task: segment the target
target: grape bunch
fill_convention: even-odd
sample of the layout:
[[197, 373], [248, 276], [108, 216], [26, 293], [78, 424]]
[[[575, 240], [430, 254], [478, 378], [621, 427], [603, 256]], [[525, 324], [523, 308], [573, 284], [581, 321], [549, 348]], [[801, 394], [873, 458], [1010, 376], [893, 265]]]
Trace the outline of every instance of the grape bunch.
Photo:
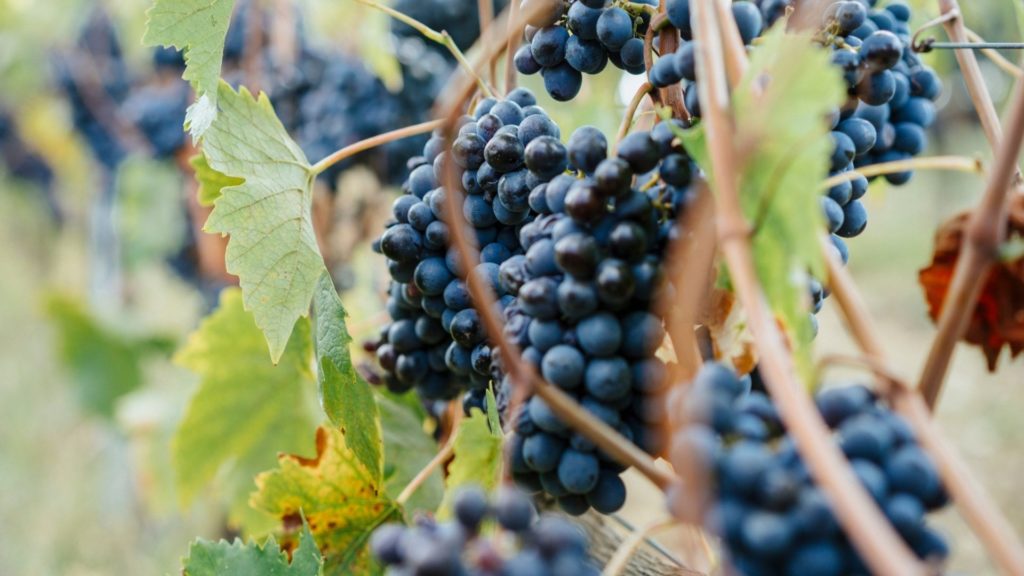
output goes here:
[[[925, 130], [935, 119], [934, 101], [943, 90], [939, 77], [912, 52], [909, 25], [911, 10], [901, 2], [890, 2], [883, 8], [875, 8], [875, 0], [843, 0], [831, 4], [826, 10], [820, 38], [831, 50], [831, 62], [842, 72], [849, 97], [847, 103], [833, 114], [831, 121], [833, 152], [830, 159], [829, 176], [851, 171], [855, 167], [906, 159], [921, 153], [927, 145]], [[664, 87], [683, 82], [684, 102], [691, 115], [700, 117], [690, 18], [689, 0], [666, 0], [667, 16], [686, 42], [674, 53], [658, 59], [649, 73], [653, 86]], [[833, 243], [845, 263], [850, 255], [844, 240], [860, 235], [867, 226], [868, 214], [861, 200], [868, 188], [869, 179], [858, 177], [833, 187], [820, 200]], [[774, 24], [792, 3], [788, 0], [762, 0], [758, 2], [742, 1], [732, 3], [732, 13], [742, 39], [749, 47], [768, 25]], [[912, 172], [901, 172], [884, 176], [893, 185], [905, 184], [912, 177]]]
[[460, 210], [473, 229], [480, 249], [480, 263], [471, 271], [495, 290], [503, 306], [511, 303], [514, 296], [499, 281], [499, 266], [522, 251], [518, 236], [523, 225], [534, 219], [529, 200], [532, 190], [566, 171], [569, 155], [560, 141], [560, 129], [536, 103], [534, 95], [527, 89], [516, 89], [503, 100], [483, 99], [476, 107], [473, 116], [465, 116], [450, 149], [444, 150], [444, 139], [437, 133], [424, 146], [422, 155], [409, 161], [411, 171], [393, 208], [394, 218], [375, 246], [387, 258], [392, 284], [388, 307], [394, 322], [387, 326], [376, 349], [389, 388], [400, 392], [416, 386], [425, 399], [449, 399], [462, 389], [471, 388], [469, 403], [480, 406], [492, 376], [491, 351], [478, 311], [474, 308], [455, 249], [450, 246], [445, 202], [444, 169], [450, 161], [457, 168], [464, 197]]
[[119, 165], [127, 153], [115, 130], [104, 113], [115, 112], [128, 95], [131, 85], [131, 81], [117, 32], [107, 13], [101, 8], [96, 8], [91, 14], [76, 38], [75, 48], [57, 56], [54, 60], [54, 70], [57, 83], [71, 106], [73, 127], [82, 137], [98, 162], [109, 170]]
[[[485, 494], [477, 488], [462, 489], [454, 503], [454, 522], [440, 523], [421, 517], [412, 528], [394, 524], [383, 525], [374, 532], [370, 540], [370, 548], [376, 560], [387, 568], [385, 574], [395, 576], [412, 574], [438, 576], [536, 576], [547, 574], [597, 576], [601, 573], [588, 556], [587, 538], [581, 530], [566, 520], [552, 515], [538, 517], [530, 500], [514, 490], [500, 490], [493, 503], [489, 503]], [[489, 534], [492, 523], [496, 523], [505, 533]]]
[[[750, 378], [740, 378], [722, 364], [708, 363], [702, 368], [688, 392], [674, 393], [668, 403], [670, 416], [685, 415], [686, 428], [676, 428], [669, 457], [677, 470], [692, 466], [696, 458], [712, 480], [714, 495], [703, 516], [706, 527], [725, 541], [728, 560], [737, 573], [747, 575], [772, 574], [830, 576], [870, 573], [842, 530], [824, 493], [817, 487], [770, 399], [762, 392], [750, 390]], [[943, 537], [926, 523], [926, 514], [944, 508], [948, 499], [934, 463], [918, 445], [907, 422], [884, 405], [867, 387], [856, 385], [826, 389], [815, 396], [817, 407], [856, 475], [906, 543], [922, 559], [939, 563], [950, 553]], [[677, 512], [684, 508], [682, 487], [670, 491], [669, 506]]]
[[[499, 268], [502, 290], [517, 295], [514, 303], [506, 308], [505, 335], [523, 350], [523, 356], [546, 380], [575, 398], [586, 410], [651, 453], [658, 453], [657, 437], [650, 429], [664, 412], [650, 409], [666, 385], [666, 365], [654, 355], [665, 335], [661, 318], [650, 310], [658, 297], [673, 288], [663, 279], [662, 262], [666, 246], [677, 235], [675, 222], [693, 195], [689, 186], [697, 168], [674, 139], [673, 128], [682, 128], [681, 121], [658, 124], [652, 132], [633, 132], [619, 143], [616, 156], [607, 158], [607, 139], [594, 127], [576, 129], [568, 143], [569, 162], [583, 177], [561, 175], [531, 191], [529, 201], [539, 216], [519, 231], [524, 254], [510, 258]], [[533, 396], [512, 420], [516, 432], [511, 442], [513, 476], [524, 489], [549, 493], [568, 513], [581, 514], [591, 507], [606, 514], [621, 508], [625, 498], [621, 466], [557, 418], [541, 397]], [[502, 386], [505, 397], [512, 383], [506, 380]]]
[[581, 87], [583, 74], [595, 75], [604, 70], [609, 61], [618, 68], [633, 74], [641, 74], [645, 71], [644, 58], [644, 37], [650, 22], [650, 15], [647, 11], [637, 10], [635, 4], [658, 6], [658, 0], [643, 0], [627, 3], [605, 0], [573, 0], [569, 2], [558, 0], [522, 0], [524, 9], [532, 3], [546, 2], [548, 7], [530, 21], [525, 30], [525, 42], [514, 55], [514, 64], [519, 72], [526, 75], [541, 73], [546, 91], [557, 101], [570, 101], [577, 95]]
[[15, 112], [0, 103], [0, 164], [10, 176], [31, 183], [39, 188], [47, 205], [50, 215], [54, 222], [61, 223], [63, 219], [63, 210], [55, 194], [54, 182], [55, 176], [52, 168], [45, 158], [34, 150], [31, 145], [24, 140], [18, 130]]
[[[403, 86], [398, 96], [411, 108], [425, 112], [429, 111], [436, 98], [443, 90], [449, 77], [456, 65], [455, 59], [447, 49], [439, 44], [425, 39], [419, 31], [400, 20], [391, 19], [392, 52], [401, 66]], [[477, 0], [395, 0], [390, 5], [396, 10], [435, 30], [447, 32], [460, 50], [467, 51], [480, 35], [480, 22]], [[492, 0], [492, 14], [500, 14], [507, 4], [507, 0]]]
[[[842, 173], [861, 166], [906, 159], [921, 153], [927, 145], [926, 128], [931, 125], [935, 115], [933, 102], [940, 94], [943, 85], [934, 71], [922, 64], [910, 48], [911, 40], [908, 25], [911, 14], [905, 3], [891, 3], [882, 9], [870, 9], [858, 1], [843, 1], [832, 4], [826, 15], [826, 28], [832, 48], [832, 62], [842, 70], [850, 98], [847, 104], [834, 116], [832, 125], [833, 153], [831, 158], [830, 175]], [[868, 189], [868, 180], [859, 176], [854, 181], [834, 186], [822, 200], [830, 233], [843, 238], [856, 237], [866, 228], [868, 215], [860, 199]], [[901, 172], [884, 176], [891, 184], [900, 185], [910, 180], [912, 172]]]

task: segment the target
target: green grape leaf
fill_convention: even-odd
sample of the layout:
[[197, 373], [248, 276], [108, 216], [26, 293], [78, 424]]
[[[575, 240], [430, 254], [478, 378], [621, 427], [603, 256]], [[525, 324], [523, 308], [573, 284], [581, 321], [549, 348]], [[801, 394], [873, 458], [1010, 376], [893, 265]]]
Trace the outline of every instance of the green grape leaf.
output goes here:
[[[733, 93], [733, 106], [736, 148], [746, 152], [739, 181], [742, 208], [753, 229], [751, 240], [757, 272], [771, 306], [789, 337], [801, 374], [808, 383], [812, 382], [813, 365], [810, 348], [813, 335], [806, 284], [808, 272], [820, 278], [824, 276], [824, 264], [819, 251], [818, 236], [826, 228], [820, 206], [820, 183], [827, 175], [832, 146], [826, 117], [844, 102], [845, 94], [839, 72], [830, 64], [828, 52], [817, 45], [809, 34], [787, 33], [781, 24], [763, 36], [757, 50], [753, 52], [749, 68]], [[703, 125], [676, 134], [713, 184], [713, 177]], [[718, 286], [728, 287], [728, 279], [720, 275]]]
[[[420, 405], [405, 402], [405, 398], [417, 398], [412, 394], [395, 399], [379, 393], [376, 400], [382, 417], [385, 452], [385, 493], [394, 500], [433, 458], [439, 449], [436, 442], [424, 429], [424, 414]], [[441, 502], [444, 490], [444, 481], [441, 469], [435, 469], [404, 504], [404, 511], [408, 519], [417, 512], [435, 512]]]
[[190, 164], [194, 171], [195, 178], [198, 183], [197, 198], [200, 205], [206, 207], [212, 206], [221, 196], [223, 188], [237, 186], [244, 183], [244, 179], [227, 176], [211, 168], [204, 154], [197, 154], [190, 159]]
[[438, 515], [443, 520], [451, 516], [454, 499], [461, 488], [472, 485], [477, 486], [489, 492], [497, 486], [503, 461], [502, 456], [503, 437], [500, 426], [497, 421], [497, 410], [492, 392], [488, 390], [487, 400], [488, 414], [473, 408], [469, 417], [464, 419], [459, 426], [454, 442], [454, 459], [450, 465], [445, 494]]
[[185, 125], [196, 139], [200, 137], [213, 125], [218, 113], [218, 87], [225, 41], [235, 0], [157, 0], [147, 12], [148, 18], [143, 43], [148, 46], [171, 46], [184, 51], [186, 66], [183, 76], [191, 84], [197, 95], [197, 99], [189, 108], [186, 114]]
[[380, 415], [371, 387], [357, 372], [353, 364], [349, 348], [352, 340], [346, 325], [347, 314], [337, 293], [329, 272], [323, 271], [314, 298], [318, 379], [321, 404], [332, 423], [345, 434], [347, 444], [371, 474], [377, 483], [383, 479], [382, 435]]
[[141, 385], [143, 381], [142, 363], [146, 356], [152, 354], [168, 354], [175, 348], [172, 340], [158, 337], [136, 340], [111, 330], [89, 314], [81, 303], [65, 295], [53, 294], [47, 297], [45, 304], [46, 313], [56, 328], [58, 356], [74, 381], [79, 402], [89, 412], [108, 418], [112, 417], [118, 400]]
[[312, 342], [308, 322], [299, 323], [279, 364], [274, 366], [266, 356], [265, 342], [250, 313], [244, 310], [239, 289], [233, 288], [222, 292], [219, 308], [204, 321], [175, 357], [176, 363], [200, 375], [199, 388], [191, 400], [172, 441], [172, 453], [179, 496], [187, 505], [226, 467], [223, 489], [231, 504], [232, 524], [243, 524], [254, 519], [246, 514], [253, 476], [274, 465], [278, 452], [314, 454], [309, 432], [318, 425], [310, 405], [314, 382], [311, 366]]
[[323, 573], [323, 559], [307, 523], [303, 522], [303, 526], [299, 536], [299, 545], [291, 554], [291, 563], [287, 553], [282, 550], [272, 535], [262, 546], [252, 542], [244, 545], [237, 537], [233, 543], [222, 540], [215, 542], [199, 539], [192, 544], [188, 555], [183, 562], [184, 576], [318, 576]]
[[811, 344], [813, 338], [806, 279], [808, 273], [824, 279], [825, 269], [818, 238], [825, 228], [820, 202], [820, 182], [827, 176], [832, 148], [827, 117], [844, 102], [846, 96], [839, 70], [831, 65], [828, 51], [817, 46], [809, 33], [787, 34], [784, 26], [777, 26], [763, 38], [763, 45], [753, 52], [750, 67], [734, 94], [735, 121], [740, 150], [749, 143], [753, 152], [747, 160], [741, 182], [741, 200], [745, 215], [755, 228], [752, 239], [755, 265], [769, 302], [790, 338], [798, 367], [808, 385], [814, 384]]
[[307, 520], [319, 547], [325, 557], [325, 574], [329, 576], [356, 574], [380, 574], [381, 570], [372, 559], [367, 544], [374, 529], [388, 521], [402, 521], [399, 506], [384, 493], [382, 485], [364, 465], [347, 444], [344, 433], [334, 428], [320, 427], [316, 433], [317, 456], [309, 459], [291, 455], [279, 456], [279, 468], [260, 474], [256, 479], [257, 490], [251, 496], [251, 505], [280, 519], [285, 526], [292, 525], [303, 515]]
[[220, 83], [220, 116], [203, 138], [203, 150], [211, 168], [223, 174], [244, 179], [243, 184], [224, 188], [206, 224], [206, 230], [230, 236], [226, 256], [227, 270], [239, 277], [246, 308], [252, 311], [257, 324], [266, 335], [272, 359], [279, 360], [297, 320], [307, 314], [318, 280], [325, 269], [311, 219], [313, 173], [301, 149], [293, 142], [276, 116], [268, 98], [263, 94], [256, 98], [244, 88], [238, 93], [225, 83]]

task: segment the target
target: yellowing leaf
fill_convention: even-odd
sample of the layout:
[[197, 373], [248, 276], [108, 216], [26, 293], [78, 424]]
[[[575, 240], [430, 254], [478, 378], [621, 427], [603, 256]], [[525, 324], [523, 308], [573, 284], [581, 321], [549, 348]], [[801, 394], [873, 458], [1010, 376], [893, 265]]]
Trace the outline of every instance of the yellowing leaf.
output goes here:
[[317, 283], [325, 268], [318, 246], [311, 218], [313, 174], [301, 149], [293, 142], [276, 116], [268, 98], [263, 94], [257, 99], [243, 87], [238, 93], [221, 82], [219, 93], [220, 116], [203, 138], [203, 150], [210, 167], [224, 175], [244, 179], [242, 184], [224, 188], [206, 224], [206, 230], [230, 236], [226, 256], [227, 270], [239, 277], [246, 309], [252, 311], [257, 324], [267, 337], [272, 360], [278, 362], [298, 318], [306, 316]]
[[213, 542], [200, 539], [191, 545], [188, 557], [183, 560], [184, 576], [317, 576], [322, 573], [323, 560], [310, 531], [308, 525], [304, 523], [300, 536], [299, 546], [291, 555], [291, 561], [272, 536], [261, 546], [251, 542], [245, 545], [238, 539], [230, 544], [224, 540]]
[[229, 177], [211, 168], [204, 154], [197, 154], [190, 159], [190, 164], [194, 171], [194, 175], [199, 185], [197, 193], [198, 203], [203, 206], [212, 206], [221, 195], [223, 188], [240, 185], [245, 181], [241, 178]]
[[217, 118], [218, 94], [217, 85], [220, 74], [225, 40], [235, 0], [157, 0], [147, 13], [148, 19], [143, 42], [148, 46], [172, 46], [185, 52], [186, 67], [183, 78], [191, 83], [197, 95], [197, 101], [188, 108], [185, 125], [196, 138], [201, 137]]
[[496, 487], [499, 480], [502, 463], [502, 433], [496, 419], [497, 410], [495, 406], [493, 394], [489, 389], [487, 397], [488, 415], [478, 409], [473, 409], [470, 416], [460, 423], [454, 442], [454, 458], [450, 466], [445, 495], [438, 514], [439, 518], [445, 519], [451, 516], [454, 498], [462, 487], [473, 485], [478, 486], [489, 492]]
[[382, 435], [380, 415], [371, 387], [355, 370], [349, 349], [352, 339], [345, 324], [347, 314], [337, 293], [330, 275], [325, 271], [321, 276], [314, 299], [316, 314], [316, 350], [318, 362], [318, 379], [321, 403], [331, 422], [341, 429], [349, 446], [378, 483], [383, 478]]
[[230, 499], [232, 522], [238, 524], [249, 518], [245, 515], [254, 475], [273, 466], [279, 452], [314, 453], [309, 431], [315, 429], [317, 422], [310, 407], [315, 379], [311, 371], [312, 345], [308, 322], [300, 322], [278, 366], [274, 366], [266, 356], [265, 342], [251, 315], [244, 310], [239, 289], [227, 289], [222, 294], [219, 308], [203, 322], [176, 356], [176, 363], [200, 375], [199, 388], [190, 403], [175, 435], [172, 448], [177, 484], [182, 502], [189, 503], [227, 465], [231, 465], [223, 481], [226, 494]]
[[345, 435], [338, 430], [321, 426], [316, 435], [317, 457], [310, 459], [284, 454], [279, 459], [279, 468], [256, 477], [257, 491], [252, 494], [251, 501], [253, 506], [279, 518], [287, 525], [298, 521], [300, 514], [305, 517], [325, 559], [325, 575], [379, 574], [381, 570], [371, 558], [367, 544], [372, 531], [383, 523], [402, 520], [398, 506], [384, 494], [382, 486], [347, 445]]

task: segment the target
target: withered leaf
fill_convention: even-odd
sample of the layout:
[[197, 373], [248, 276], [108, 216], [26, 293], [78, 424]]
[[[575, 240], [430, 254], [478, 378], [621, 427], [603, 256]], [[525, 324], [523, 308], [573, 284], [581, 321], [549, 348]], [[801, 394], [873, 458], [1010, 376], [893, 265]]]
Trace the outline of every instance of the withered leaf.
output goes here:
[[[1013, 358], [1024, 352], [1024, 257], [1008, 261], [999, 262], [991, 268], [963, 339], [967, 342], [980, 347], [986, 358], [989, 370], [995, 371], [1002, 348], [1008, 347]], [[965, 231], [971, 214], [966, 212], [955, 216], [941, 226], [936, 235], [932, 264], [918, 273], [933, 322], [938, 320], [963, 244]], [[1017, 194], [1011, 199], [1007, 227], [1007, 240], [1024, 238], [1024, 195]]]

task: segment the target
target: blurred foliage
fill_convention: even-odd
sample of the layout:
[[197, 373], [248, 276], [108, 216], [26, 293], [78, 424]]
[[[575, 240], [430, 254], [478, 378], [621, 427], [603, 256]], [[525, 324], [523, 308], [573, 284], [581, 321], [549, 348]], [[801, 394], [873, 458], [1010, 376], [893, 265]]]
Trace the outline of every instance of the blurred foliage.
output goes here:
[[[97, 0], [0, 0], [0, 102], [16, 110], [19, 131], [56, 168], [60, 198], [69, 207], [69, 226], [56, 231], [30, 188], [0, 178], [0, 374], [0, 405], [6, 406], [0, 435], [0, 516], [19, 520], [0, 542], [0, 575], [166, 574], [175, 571], [185, 544], [198, 534], [211, 539], [225, 535], [227, 509], [217, 491], [230, 479], [230, 464], [214, 473], [214, 484], [195, 487], [193, 504], [182, 508], [172, 466], [171, 438], [186, 413], [195, 380], [163, 357], [170, 345], [195, 328], [204, 310], [202, 296], [168, 272], [164, 259], [184, 235], [182, 179], [172, 166], [133, 158], [120, 175], [118, 224], [128, 276], [119, 311], [99, 310], [91, 305], [88, 288], [90, 202], [98, 195], [97, 170], [71, 130], [68, 106], [53, 91], [50, 60], [55, 50], [67, 46]], [[917, 268], [928, 261], [935, 224], [973, 199], [982, 188], [982, 179], [967, 175], [919, 174], [907, 188], [873, 187], [867, 203], [872, 216], [869, 232], [857, 240], [851, 265], [903, 374], [914, 375], [933, 331], [914, 280]], [[939, 417], [955, 443], [1018, 528], [1024, 532], [1024, 498], [1015, 482], [1024, 469], [1018, 454], [1024, 433], [1018, 414], [1024, 395], [1019, 383], [1019, 362], [1003, 374], [987, 378], [980, 359], [959, 357]], [[360, 53], [393, 87], [397, 77], [385, 34], [388, 18], [348, 1], [301, 0], [312, 34]], [[385, 492], [393, 499], [436, 450], [415, 401], [377, 397], [385, 424]], [[614, 133], [632, 87], [612, 70], [588, 79], [571, 107], [551, 102], [535, 77], [520, 79], [567, 132], [586, 123]], [[952, 52], [925, 55], [946, 81], [940, 116], [930, 153], [990, 154], [957, 71]], [[350, 327], [356, 342], [376, 334], [380, 324], [383, 267], [364, 245], [350, 264], [357, 283], [343, 298], [352, 315]], [[1019, 40], [1021, 2], [960, 1], [967, 23], [989, 40]], [[140, 43], [148, 0], [104, 1], [119, 27], [130, 68], [145, 71], [151, 54]], [[958, 545], [953, 569], [975, 574], [992, 573], [979, 546], [954, 513], [943, 521]], [[848, 354], [852, 345], [827, 306], [818, 351]], [[409, 501], [406, 511], [437, 509], [444, 486], [438, 472]], [[979, 54], [989, 88], [998, 101], [1004, 101], [1013, 83]], [[934, 0], [913, 0], [916, 26], [937, 15]], [[242, 475], [233, 487], [248, 494], [255, 485]], [[312, 422], [302, 440], [311, 446]], [[1021, 54], [1007, 50], [1006, 57], [1019, 62]], [[939, 28], [924, 35], [946, 39]], [[147, 334], [169, 334], [152, 340]]]
[[46, 310], [57, 329], [59, 355], [65, 367], [77, 384], [77, 395], [82, 406], [87, 410], [108, 418], [112, 416], [117, 400], [143, 384], [142, 363], [147, 356], [154, 354], [169, 355], [176, 345], [171, 337], [154, 337], [138, 339], [127, 338], [103, 326], [89, 314], [82, 304], [70, 297], [54, 294], [47, 299]]

